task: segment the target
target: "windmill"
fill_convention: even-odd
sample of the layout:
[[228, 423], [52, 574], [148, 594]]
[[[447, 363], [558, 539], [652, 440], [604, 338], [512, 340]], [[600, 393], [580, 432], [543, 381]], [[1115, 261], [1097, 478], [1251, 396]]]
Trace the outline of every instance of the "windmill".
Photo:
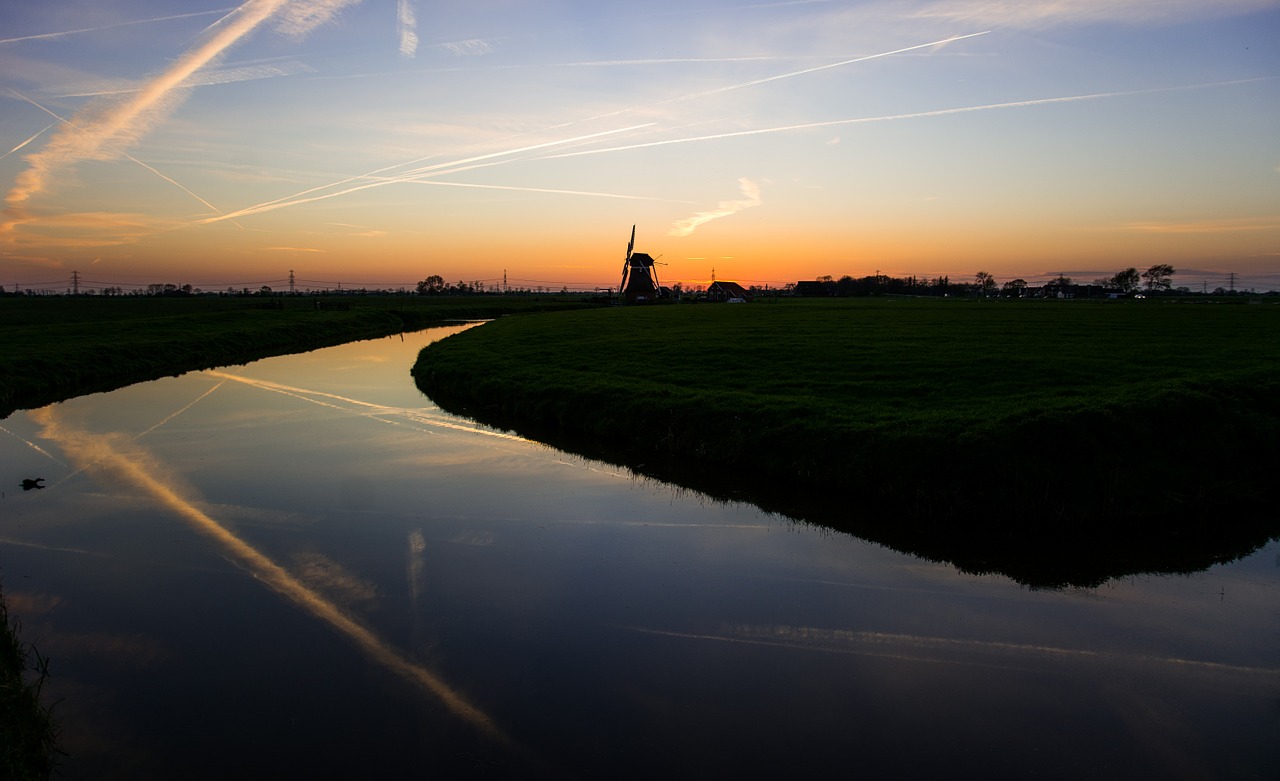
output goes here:
[[655, 259], [645, 253], [633, 253], [635, 234], [635, 225], [632, 230], [622, 271], [622, 277], [619, 290], [628, 303], [651, 300], [657, 297], [659, 288], [655, 265]]

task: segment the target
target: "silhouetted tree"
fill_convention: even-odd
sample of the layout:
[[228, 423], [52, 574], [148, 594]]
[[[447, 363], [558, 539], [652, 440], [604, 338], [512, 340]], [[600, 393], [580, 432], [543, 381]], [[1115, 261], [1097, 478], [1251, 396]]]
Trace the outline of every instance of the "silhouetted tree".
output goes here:
[[1010, 297], [1022, 297], [1027, 286], [1027, 282], [1024, 279], [1018, 278], [1007, 282], [1002, 286], [1002, 290], [1005, 296]]
[[1167, 290], [1171, 287], [1171, 278], [1176, 273], [1174, 268], [1168, 264], [1156, 264], [1141, 274], [1141, 278], [1145, 283], [1148, 291]]
[[1136, 269], [1131, 267], [1127, 269], [1119, 272], [1109, 279], [1109, 285], [1123, 292], [1128, 293], [1138, 289], [1140, 276]]
[[992, 274], [984, 271], [978, 271], [975, 275], [975, 283], [982, 295], [986, 295], [996, 288], [996, 281]]
[[443, 278], [438, 275], [431, 275], [419, 282], [416, 287], [416, 292], [420, 295], [435, 295], [440, 293], [444, 290], [445, 284]]

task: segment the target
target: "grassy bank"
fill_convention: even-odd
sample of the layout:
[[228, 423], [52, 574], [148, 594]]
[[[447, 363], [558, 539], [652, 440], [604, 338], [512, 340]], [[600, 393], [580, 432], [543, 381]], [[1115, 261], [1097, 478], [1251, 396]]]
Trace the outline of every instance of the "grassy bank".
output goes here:
[[487, 319], [507, 314], [590, 306], [572, 298], [448, 297], [212, 297], [173, 298], [157, 297], [36, 297], [0, 296], [0, 333], [4, 334], [5, 349], [0, 352], [0, 419], [17, 409], [32, 408], [82, 394], [114, 389], [134, 382], [367, 338], [372, 338], [461, 319]]
[[414, 370], [419, 386], [444, 407], [632, 465], [666, 464], [673, 474], [704, 475], [783, 509], [826, 501], [848, 515], [886, 510], [911, 518], [915, 528], [938, 530], [950, 519], [977, 515], [993, 524], [1149, 518], [1267, 499], [1280, 449], [1280, 305], [1169, 304], [1157, 301], [1091, 302], [928, 301], [924, 300], [801, 301], [740, 306], [693, 305], [568, 313], [488, 324], [425, 348]]
[[0, 778], [18, 780], [49, 778], [54, 770], [58, 754], [57, 742], [58, 729], [50, 711], [41, 701], [42, 686], [45, 676], [43, 659], [19, 638], [20, 626], [17, 620], [10, 618], [4, 595], [0, 590]]

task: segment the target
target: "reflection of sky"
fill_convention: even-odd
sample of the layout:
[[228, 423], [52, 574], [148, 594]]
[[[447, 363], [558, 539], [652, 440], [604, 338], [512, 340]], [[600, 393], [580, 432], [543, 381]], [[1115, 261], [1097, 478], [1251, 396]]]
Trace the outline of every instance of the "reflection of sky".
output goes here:
[[[10, 417], [0, 450], [19, 475], [43, 474], [52, 488], [37, 492], [4, 491], [0, 557], [6, 587], [54, 668], [84, 761], [121, 762], [119, 745], [174, 741], [173, 726], [253, 704], [257, 726], [302, 723], [279, 734], [283, 746], [310, 747], [318, 763], [352, 761], [335, 737], [357, 712], [379, 724], [353, 727], [390, 762], [412, 762], [413, 747], [452, 735], [489, 757], [507, 750], [442, 715], [439, 696], [415, 695], [379, 650], [430, 673], [486, 713], [519, 745], [538, 747], [536, 760], [583, 773], [667, 768], [819, 768], [857, 752], [864, 767], [925, 772], [999, 753], [1006, 769], [1073, 775], [1088, 755], [1106, 755], [1113, 771], [1186, 766], [1212, 775], [1233, 756], [1245, 767], [1263, 767], [1278, 757], [1268, 734], [1280, 683], [1274, 636], [1278, 585], [1275, 543], [1247, 560], [1189, 577], [1133, 577], [1088, 590], [1031, 592], [997, 577], [978, 577], [732, 504], [723, 504], [520, 440], [481, 433], [440, 413], [413, 388], [407, 369], [426, 335], [354, 345], [226, 369], [226, 383], [212, 373], [194, 373]], [[109, 445], [146, 469], [132, 477], [64, 444], [74, 435]], [[246, 728], [232, 720], [174, 744], [203, 755]], [[158, 749], [148, 759], [171, 771], [175, 756]], [[50, 418], [68, 433], [51, 441]], [[233, 537], [211, 535], [202, 517]], [[80, 731], [110, 721], [110, 732]]]

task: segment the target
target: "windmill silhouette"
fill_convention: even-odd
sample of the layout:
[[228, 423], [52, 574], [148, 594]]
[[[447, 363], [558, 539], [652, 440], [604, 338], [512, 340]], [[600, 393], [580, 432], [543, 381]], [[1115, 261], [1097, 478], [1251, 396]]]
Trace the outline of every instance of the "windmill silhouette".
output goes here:
[[634, 253], [635, 233], [635, 225], [633, 227], [624, 262], [619, 290], [622, 297], [629, 303], [649, 301], [658, 298], [659, 287], [654, 258], [646, 253]]

